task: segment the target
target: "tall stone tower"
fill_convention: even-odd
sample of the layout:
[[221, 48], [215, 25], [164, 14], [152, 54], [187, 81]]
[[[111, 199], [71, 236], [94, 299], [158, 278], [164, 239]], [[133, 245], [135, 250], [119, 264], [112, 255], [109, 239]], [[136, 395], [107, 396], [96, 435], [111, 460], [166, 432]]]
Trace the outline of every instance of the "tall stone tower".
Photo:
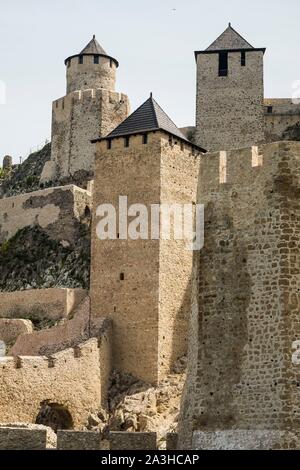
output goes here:
[[257, 49], [252, 46], [233, 29], [230, 24], [223, 34], [204, 51], [195, 51], [197, 66], [197, 93], [196, 116], [196, 143], [210, 151], [227, 150], [254, 145], [264, 142], [264, 110], [263, 101], [264, 95], [263, 72], [263, 60], [265, 48]]
[[115, 92], [116, 71], [118, 66], [118, 61], [106, 53], [94, 37], [80, 53], [69, 57], [65, 60], [67, 79], [67, 95], [53, 102], [52, 113], [52, 141], [51, 160], [46, 164], [41, 178], [41, 182], [57, 178], [61, 179], [71, 177], [83, 171], [88, 176], [92, 176], [94, 168], [95, 146], [90, 142], [94, 138], [106, 135], [129, 115], [129, 101], [126, 95]]
[[[190, 280], [193, 252], [188, 249], [186, 240], [173, 237], [174, 220], [171, 221], [171, 238], [162, 237], [162, 232], [157, 225], [157, 212], [151, 212], [162, 204], [191, 204], [196, 201], [196, 192], [200, 149], [188, 141], [151, 96], [147, 101], [110, 134], [97, 142], [97, 149], [93, 208], [91, 285], [92, 316], [111, 315], [113, 322], [114, 350], [114, 364], [117, 369], [151, 383], [157, 383], [169, 372], [175, 361], [187, 352], [187, 327], [190, 308]], [[98, 225], [104, 213], [100, 206], [104, 204], [111, 204], [116, 212], [117, 219], [114, 239], [99, 239]], [[140, 233], [135, 237], [130, 235], [131, 222], [138, 225], [133, 213], [137, 210], [142, 215], [146, 212], [147, 226], [136, 228]], [[125, 226], [119, 222], [120, 214], [124, 221], [124, 212], [120, 206], [120, 195], [128, 199], [122, 199], [122, 206], [125, 210]]]

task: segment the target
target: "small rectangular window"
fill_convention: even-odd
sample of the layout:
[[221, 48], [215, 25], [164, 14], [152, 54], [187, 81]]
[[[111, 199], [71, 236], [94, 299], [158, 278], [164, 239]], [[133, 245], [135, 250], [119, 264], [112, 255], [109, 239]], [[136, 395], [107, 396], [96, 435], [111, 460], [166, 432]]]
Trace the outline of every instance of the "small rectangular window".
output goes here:
[[148, 134], [144, 134], [143, 137], [143, 144], [147, 144], [148, 142]]
[[173, 139], [171, 135], [169, 135], [169, 145], [172, 145], [173, 143]]
[[268, 114], [271, 114], [273, 111], [273, 106], [268, 106], [267, 109]]
[[99, 64], [99, 56], [98, 55], [94, 55], [94, 64]]
[[107, 143], [107, 148], [109, 151], [112, 147], [112, 144], [111, 140], [108, 140]]
[[228, 53], [226, 52], [222, 52], [220, 53], [219, 54], [219, 76], [227, 76], [228, 74]]
[[121, 273], [120, 276], [120, 280], [123, 281], [125, 280], [125, 276], [124, 273]]
[[247, 52], [243, 51], [241, 53], [241, 66], [246, 66], [246, 53]]
[[129, 147], [129, 143], [130, 139], [129, 137], [125, 137], [124, 142], [125, 147]]
[[83, 56], [79, 56], [78, 62], [79, 64], [83, 64]]

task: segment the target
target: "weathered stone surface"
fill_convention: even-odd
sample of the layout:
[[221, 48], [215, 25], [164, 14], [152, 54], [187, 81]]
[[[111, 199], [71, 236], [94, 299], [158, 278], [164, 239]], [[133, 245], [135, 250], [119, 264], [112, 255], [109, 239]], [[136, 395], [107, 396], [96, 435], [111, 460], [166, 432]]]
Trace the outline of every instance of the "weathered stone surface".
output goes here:
[[228, 56], [228, 76], [219, 76], [219, 51], [212, 50], [208, 53], [198, 53], [197, 58], [197, 97], [196, 120], [196, 133], [195, 140], [198, 145], [210, 151], [228, 150], [260, 144], [265, 141], [263, 100], [264, 96], [263, 61], [263, 51], [254, 49], [245, 51], [246, 62], [245, 66], [241, 66], [241, 52], [234, 46], [236, 37], [229, 34], [225, 42], [233, 40], [232, 47], [220, 47], [220, 49], [229, 49]]
[[168, 375], [177, 359], [186, 353], [188, 316], [190, 309], [190, 275], [192, 268], [193, 251], [187, 249], [186, 239], [174, 239], [172, 219], [170, 240], [152, 239], [149, 232], [149, 239], [133, 239], [99, 240], [97, 233], [99, 217], [96, 212], [97, 208], [103, 201], [113, 204], [118, 213], [119, 195], [128, 195], [128, 205], [138, 202], [146, 206], [150, 216], [152, 204], [192, 204], [196, 199], [196, 192], [199, 163], [199, 157], [189, 143], [181, 143], [176, 138], [170, 139], [168, 134], [161, 132], [149, 133], [147, 144], [143, 144], [143, 135], [131, 136], [129, 146], [124, 148], [124, 138], [114, 138], [108, 150], [106, 141], [99, 142], [95, 168], [94, 208], [92, 234], [91, 296], [93, 317], [110, 312], [114, 321], [115, 367], [122, 372], [131, 374], [147, 382], [156, 383]]
[[139, 433], [117, 432], [110, 432], [109, 438], [110, 444], [110, 450], [156, 450], [156, 433]]
[[194, 450], [277, 450], [288, 449], [293, 450], [300, 449], [300, 433], [287, 431], [273, 430], [234, 430], [232, 431], [200, 432], [194, 432], [192, 448]]
[[300, 187], [300, 142], [284, 142], [260, 146], [257, 152], [251, 149], [227, 152], [226, 171], [226, 183], [220, 184], [220, 154], [209, 154], [203, 157], [200, 165], [199, 202], [205, 204], [205, 246], [195, 257], [194, 273], [193, 306], [191, 319], [190, 348], [188, 376], [182, 409], [181, 446], [191, 445], [191, 431], [209, 432], [240, 429], [263, 429], [288, 431], [299, 428], [300, 376], [299, 367], [292, 362], [293, 342], [300, 339], [299, 308], [299, 261], [300, 207], [299, 203]]
[[0, 450], [46, 450], [47, 431], [45, 430], [24, 429], [20, 428], [0, 428]]
[[57, 450], [101, 450], [101, 438], [100, 433], [87, 431], [65, 431], [59, 430], [57, 434]]
[[[4, 342], [8, 348], [14, 344], [19, 336], [24, 334], [33, 332], [33, 323], [29, 320], [0, 318], [0, 340]], [[0, 296], [1, 298], [1, 293]]]

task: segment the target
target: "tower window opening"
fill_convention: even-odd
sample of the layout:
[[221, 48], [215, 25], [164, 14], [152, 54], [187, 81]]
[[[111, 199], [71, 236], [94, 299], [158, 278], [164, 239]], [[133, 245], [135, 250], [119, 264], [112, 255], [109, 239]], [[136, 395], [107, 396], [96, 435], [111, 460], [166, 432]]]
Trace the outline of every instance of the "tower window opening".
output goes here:
[[99, 56], [98, 55], [94, 55], [94, 64], [99, 64]]
[[143, 144], [147, 144], [148, 142], [148, 134], [144, 134], [143, 137]]
[[112, 144], [111, 140], [108, 140], [107, 143], [107, 148], [109, 151], [112, 147]]
[[246, 66], [246, 53], [247, 52], [243, 51], [241, 53], [241, 66]]
[[173, 139], [171, 135], [169, 137], [169, 145], [172, 145], [173, 143]]
[[125, 275], [126, 274], [122, 273], [120, 275], [120, 280], [123, 281], [125, 280]]
[[219, 76], [228, 76], [228, 53], [226, 52], [223, 52], [219, 53]]
[[267, 109], [268, 114], [271, 114], [273, 111], [273, 106], [268, 106]]
[[83, 64], [83, 56], [79, 56], [78, 62], [79, 64]]
[[130, 138], [129, 137], [125, 137], [124, 142], [125, 147], [129, 147]]

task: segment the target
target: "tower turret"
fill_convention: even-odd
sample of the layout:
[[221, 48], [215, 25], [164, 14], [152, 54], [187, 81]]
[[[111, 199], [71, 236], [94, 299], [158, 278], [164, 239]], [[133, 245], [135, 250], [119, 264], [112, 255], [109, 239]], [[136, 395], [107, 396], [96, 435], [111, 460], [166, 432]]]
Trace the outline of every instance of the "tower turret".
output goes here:
[[240, 35], [229, 23], [228, 27], [205, 51], [195, 51], [197, 66], [197, 98], [196, 121], [196, 143], [210, 151], [226, 150], [260, 144], [264, 141], [264, 114], [263, 99], [264, 95], [263, 76], [263, 66], [264, 48], [255, 48]]
[[53, 102], [52, 113], [51, 159], [45, 165], [41, 177], [41, 183], [49, 181], [60, 180], [61, 182], [78, 180], [82, 182], [93, 178], [95, 149], [90, 140], [94, 138], [107, 135], [128, 116], [130, 107], [128, 97], [115, 91], [116, 70], [119, 64], [117, 60], [108, 55], [94, 37], [80, 53], [69, 57], [65, 61], [67, 72], [67, 95]]
[[67, 68], [67, 94], [73, 91], [88, 89], [105, 89], [111, 91], [115, 91], [116, 70], [119, 64], [117, 60], [108, 54], [106, 52], [96, 39], [95, 34], [92, 39], [80, 53], [69, 57], [64, 61]]

